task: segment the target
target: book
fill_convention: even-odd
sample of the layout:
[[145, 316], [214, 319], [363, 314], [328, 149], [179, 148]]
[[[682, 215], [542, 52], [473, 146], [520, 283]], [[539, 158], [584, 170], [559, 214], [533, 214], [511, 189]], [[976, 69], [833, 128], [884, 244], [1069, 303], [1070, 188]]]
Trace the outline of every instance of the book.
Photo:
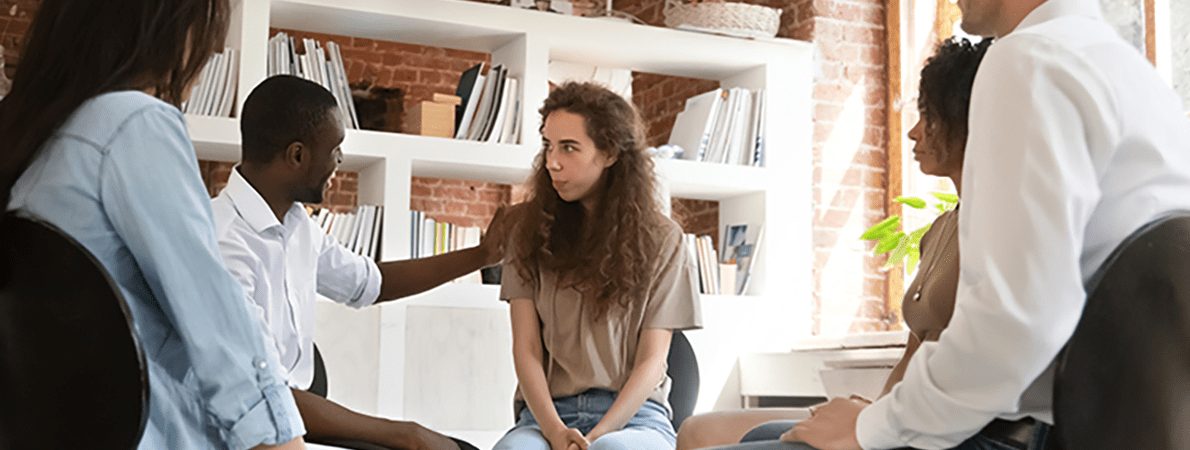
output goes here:
[[765, 166], [766, 135], [767, 119], [767, 96], [765, 91], [761, 90], [758, 95], [758, 100], [760, 104], [756, 121], [757, 135], [751, 165], [761, 167]]
[[510, 99], [508, 102], [508, 114], [505, 121], [506, 125], [503, 131], [499, 142], [503, 143], [516, 144], [517, 140], [518, 129], [521, 121], [521, 99], [519, 83], [516, 78], [509, 78]]
[[497, 81], [503, 68], [498, 65], [489, 70], [484, 81], [484, 85], [480, 93], [479, 103], [476, 108], [470, 121], [465, 139], [472, 140], [478, 140], [481, 134], [495, 96], [496, 86]]
[[435, 219], [426, 216], [423, 221], [422, 234], [422, 243], [420, 247], [420, 253], [419, 257], [426, 257], [434, 255], [434, 245], [437, 229], [437, 225]]
[[382, 231], [383, 225], [383, 216], [384, 206], [373, 206], [375, 213], [375, 219], [372, 230], [372, 236], [369, 242], [369, 248], [367, 255], [372, 259], [378, 262], [380, 261], [380, 242], [383, 235]]
[[511, 95], [516, 86], [516, 78], [505, 77], [504, 84], [502, 88], [502, 98], [496, 110], [496, 114], [494, 119], [486, 142], [493, 143], [500, 142], [508, 127], [506, 121], [510, 121], [512, 100]]
[[478, 102], [479, 92], [476, 88], [478, 87], [482, 88], [484, 81], [484, 77], [481, 73], [484, 65], [483, 61], [465, 71], [461, 75], [455, 95], [460, 98], [460, 104], [456, 107], [455, 122], [456, 138], [463, 138], [460, 134], [465, 132], [463, 124], [468, 124], [474, 113], [475, 107]]
[[229, 48], [225, 50], [229, 66], [221, 87], [221, 99], [219, 109], [214, 115], [221, 117], [230, 117], [237, 91], [238, 77], [238, 59], [236, 50]]
[[759, 224], [739, 224], [725, 226], [724, 233], [721, 263], [731, 265], [736, 268], [734, 285], [728, 288], [736, 295], [743, 295], [746, 291], [763, 233], [763, 226]]
[[748, 89], [741, 89], [738, 108], [736, 114], [736, 120], [732, 132], [730, 150], [724, 164], [745, 165], [750, 161], [751, 148], [752, 112], [753, 95]]
[[491, 101], [485, 111], [484, 119], [479, 132], [474, 139], [480, 141], [487, 141], [494, 127], [504, 100], [504, 93], [507, 80], [507, 69], [502, 66], [497, 66], [497, 75], [489, 78], [494, 78], [492, 95], [490, 97]]
[[722, 89], [717, 89], [686, 99], [685, 109], [676, 118], [668, 144], [676, 145], [683, 149], [683, 159], [695, 161], [701, 161], [709, 142], [721, 101]]
[[722, 152], [725, 143], [726, 131], [730, 124], [731, 108], [731, 90], [723, 90], [720, 95], [721, 101], [705, 152], [701, 156], [700, 161], [717, 161], [719, 153]]

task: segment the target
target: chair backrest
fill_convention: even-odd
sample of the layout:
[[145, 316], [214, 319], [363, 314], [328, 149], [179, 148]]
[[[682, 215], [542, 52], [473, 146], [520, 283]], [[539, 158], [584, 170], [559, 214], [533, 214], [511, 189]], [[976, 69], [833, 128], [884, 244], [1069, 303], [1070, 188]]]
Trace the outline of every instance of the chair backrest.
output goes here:
[[307, 391], [321, 397], [326, 398], [328, 393], [328, 382], [325, 365], [324, 361], [316, 343], [313, 344], [314, 372], [311, 384]]
[[1069, 450], [1096, 448], [1161, 449], [1190, 449], [1190, 217], [1183, 216], [1157, 222], [1141, 229], [1117, 248], [1101, 269], [1101, 276], [1092, 281], [1085, 309], [1075, 332], [1058, 360], [1054, 392], [1055, 425], [1062, 448]]
[[0, 218], [0, 448], [73, 448], [91, 443], [106, 448], [136, 448], [147, 421], [149, 396], [148, 379], [144, 358], [126, 305], [119, 289], [96, 259], [86, 249], [55, 226], [42, 221], [20, 217], [10, 212]]
[[696, 356], [690, 343], [682, 331], [674, 330], [667, 359], [668, 368], [667, 373], [671, 380], [671, 389], [668, 399], [673, 413], [672, 422], [675, 430], [679, 429], [682, 422], [692, 414], [698, 395], [700, 380]]

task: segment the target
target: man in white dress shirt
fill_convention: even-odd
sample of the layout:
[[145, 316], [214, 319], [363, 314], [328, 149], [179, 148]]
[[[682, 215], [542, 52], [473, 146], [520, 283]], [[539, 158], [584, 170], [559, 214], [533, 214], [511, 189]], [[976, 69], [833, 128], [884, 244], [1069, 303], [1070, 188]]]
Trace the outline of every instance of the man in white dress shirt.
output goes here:
[[963, 15], [962, 28], [969, 33], [998, 38], [986, 55], [976, 77], [971, 102], [968, 144], [962, 177], [964, 197], [960, 215], [961, 272], [953, 317], [937, 343], [924, 343], [909, 364], [903, 380], [888, 395], [873, 403], [838, 398], [816, 409], [812, 418], [794, 427], [796, 437], [820, 449], [955, 448], [970, 449], [993, 448], [987, 435], [1017, 448], [1044, 448], [1051, 417], [1052, 362], [1074, 331], [1086, 300], [1084, 285], [1119, 244], [1142, 225], [1173, 212], [1190, 210], [1190, 125], [1178, 96], [1160, 79], [1151, 65], [1104, 21], [1096, 0], [957, 0]]
[[[379, 263], [349, 251], [333, 237], [322, 232], [299, 202], [322, 203], [324, 189], [342, 158], [340, 145], [346, 134], [334, 95], [319, 85], [297, 77], [279, 76], [266, 79], [247, 97], [241, 115], [242, 163], [234, 169], [226, 187], [212, 203], [219, 243], [227, 267], [243, 287], [250, 310], [256, 313], [268, 346], [276, 350], [310, 438], [345, 439], [370, 442], [400, 449], [468, 449], [473, 447], [430, 431], [413, 422], [392, 421], [355, 413], [307, 391], [313, 379], [313, 335], [316, 292], [356, 309], [418, 293], [499, 261], [498, 241], [485, 238], [479, 246], [427, 258]], [[487, 230], [491, 236], [502, 224], [498, 214]]]

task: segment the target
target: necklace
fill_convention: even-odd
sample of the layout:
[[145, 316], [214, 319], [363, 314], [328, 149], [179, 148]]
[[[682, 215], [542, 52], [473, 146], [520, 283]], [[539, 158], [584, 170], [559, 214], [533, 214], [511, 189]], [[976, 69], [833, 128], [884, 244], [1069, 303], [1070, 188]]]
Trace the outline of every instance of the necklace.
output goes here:
[[[938, 241], [936, 245], [941, 246], [939, 250], [934, 250], [931, 255], [931, 260], [929, 265], [924, 272], [919, 273], [920, 279], [913, 297], [914, 302], [920, 301], [921, 293], [925, 286], [926, 280], [928, 280], [942, 255], [942, 252], [953, 235], [956, 227], [957, 229], [957, 216], [952, 226], [950, 219], [943, 224], [945, 226], [943, 231], [945, 234], [941, 236], [942, 239]], [[952, 210], [957, 212], [958, 205]]]

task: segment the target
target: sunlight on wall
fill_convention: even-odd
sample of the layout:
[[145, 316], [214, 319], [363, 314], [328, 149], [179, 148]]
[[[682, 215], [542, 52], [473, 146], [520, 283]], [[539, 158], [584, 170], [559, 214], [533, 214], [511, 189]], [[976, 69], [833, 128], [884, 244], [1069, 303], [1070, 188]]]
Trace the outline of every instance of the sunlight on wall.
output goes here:
[[882, 308], [883, 298], [871, 296], [865, 287], [868, 283], [883, 282], [881, 278], [866, 278], [864, 269], [868, 259], [868, 242], [857, 239], [869, 225], [865, 213], [873, 201], [883, 202], [883, 192], [875, 189], [853, 186], [843, 180], [857, 175], [868, 148], [863, 143], [866, 127], [863, 95], [872, 81], [861, 79], [851, 89], [823, 147], [821, 159], [822, 175], [820, 190], [818, 221], [838, 222], [825, 216], [846, 217], [831, 236], [817, 236], [815, 240], [816, 253], [823, 255], [825, 250], [827, 259], [821, 270], [819, 296], [819, 335], [837, 335], [852, 332], [856, 321], [871, 321], [860, 314], [866, 308]]

